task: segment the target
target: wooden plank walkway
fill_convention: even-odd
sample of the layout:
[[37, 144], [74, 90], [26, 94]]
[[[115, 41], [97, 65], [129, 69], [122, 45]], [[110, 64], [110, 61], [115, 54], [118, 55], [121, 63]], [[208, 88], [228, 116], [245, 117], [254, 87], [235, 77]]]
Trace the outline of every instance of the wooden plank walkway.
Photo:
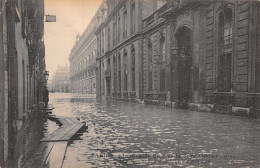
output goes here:
[[42, 143], [46, 143], [49, 144], [48, 147], [43, 156], [40, 168], [61, 168], [63, 163], [63, 161], [67, 149], [68, 141], [86, 124], [81, 122], [76, 118], [72, 118], [59, 116], [52, 115], [48, 115], [47, 118], [51, 119], [62, 125], [56, 130], [47, 136], [40, 140]]
[[56, 130], [48, 136], [47, 136], [39, 141], [43, 142], [50, 141], [50, 142], [61, 141], [69, 141], [82, 127], [86, 124], [82, 123], [75, 123], [73, 124], [62, 126], [58, 129]]
[[81, 122], [76, 118], [63, 117], [59, 117], [51, 115], [52, 116], [47, 116], [47, 118], [48, 118], [57, 122], [58, 122], [63, 125], [68, 125], [76, 123], [83, 123]]
[[65, 142], [55, 142], [52, 149], [49, 154], [47, 158], [43, 164], [42, 163], [41, 167], [48, 168], [61, 168], [62, 166], [65, 155], [67, 149], [67, 145], [68, 141], [63, 141]]

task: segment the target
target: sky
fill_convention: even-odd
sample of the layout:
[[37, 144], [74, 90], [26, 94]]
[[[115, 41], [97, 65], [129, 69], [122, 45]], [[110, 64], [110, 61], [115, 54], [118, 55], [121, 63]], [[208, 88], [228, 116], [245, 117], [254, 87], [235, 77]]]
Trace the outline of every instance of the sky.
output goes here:
[[56, 15], [56, 22], [45, 22], [45, 31], [44, 35], [45, 47], [45, 52], [46, 70], [50, 72], [49, 80], [51, 80], [56, 70], [59, 65], [63, 66], [68, 65], [69, 67], [69, 58], [70, 52], [75, 43], [77, 34], [82, 34], [91, 20], [95, 14], [102, 0], [44, 0], [45, 6], [45, 15]]

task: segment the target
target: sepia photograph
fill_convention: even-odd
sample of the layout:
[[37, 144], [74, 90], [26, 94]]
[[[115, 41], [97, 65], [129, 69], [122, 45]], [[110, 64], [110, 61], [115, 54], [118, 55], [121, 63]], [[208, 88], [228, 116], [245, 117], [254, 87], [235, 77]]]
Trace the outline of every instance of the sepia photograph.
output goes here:
[[260, 168], [260, 0], [0, 0], [0, 168], [183, 168]]

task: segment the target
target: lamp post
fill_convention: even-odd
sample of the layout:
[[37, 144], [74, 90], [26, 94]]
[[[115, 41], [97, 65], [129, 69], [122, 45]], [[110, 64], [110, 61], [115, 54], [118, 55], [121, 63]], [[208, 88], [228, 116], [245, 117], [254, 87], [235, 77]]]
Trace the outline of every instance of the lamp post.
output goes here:
[[47, 86], [47, 83], [49, 75], [49, 71], [45, 71], [44, 74], [45, 79], [46, 83]]

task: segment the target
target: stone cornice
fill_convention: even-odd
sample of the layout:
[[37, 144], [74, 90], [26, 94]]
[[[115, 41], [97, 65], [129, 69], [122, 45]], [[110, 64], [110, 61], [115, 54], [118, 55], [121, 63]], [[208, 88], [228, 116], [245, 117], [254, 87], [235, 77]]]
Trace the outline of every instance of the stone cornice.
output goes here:
[[117, 13], [120, 9], [125, 3], [127, 0], [120, 0], [116, 6], [113, 10], [103, 22], [96, 30], [94, 33], [96, 36], [101, 30], [102, 29], [114, 18], [112, 16], [116, 15]]

